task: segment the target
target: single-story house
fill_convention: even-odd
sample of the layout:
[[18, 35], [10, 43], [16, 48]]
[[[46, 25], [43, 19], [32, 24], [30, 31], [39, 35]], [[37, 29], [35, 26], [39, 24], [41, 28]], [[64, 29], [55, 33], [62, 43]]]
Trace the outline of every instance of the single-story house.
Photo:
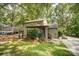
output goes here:
[[57, 27], [58, 29], [58, 24], [55, 22], [54, 22], [51, 24], [48, 23], [47, 20], [43, 19], [38, 19], [40, 20], [36, 20], [26, 21], [24, 24], [24, 34], [27, 38], [28, 34], [27, 36], [28, 30], [28, 28], [39, 28], [42, 33], [43, 38], [46, 39], [51, 39], [59, 37], [58, 36]]

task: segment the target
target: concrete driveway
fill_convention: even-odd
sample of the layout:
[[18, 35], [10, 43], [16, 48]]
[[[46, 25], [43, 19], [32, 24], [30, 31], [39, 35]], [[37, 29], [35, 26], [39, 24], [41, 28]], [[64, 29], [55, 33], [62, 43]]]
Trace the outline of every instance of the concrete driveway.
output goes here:
[[67, 46], [65, 47], [69, 47], [68, 48], [74, 55], [79, 56], [79, 38], [69, 37], [66, 38], [68, 39], [59, 39]]

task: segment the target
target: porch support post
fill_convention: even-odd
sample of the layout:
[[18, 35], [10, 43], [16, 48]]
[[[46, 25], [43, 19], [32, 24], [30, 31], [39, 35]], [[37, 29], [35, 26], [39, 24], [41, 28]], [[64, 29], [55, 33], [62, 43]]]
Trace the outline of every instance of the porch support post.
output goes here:
[[48, 39], [48, 27], [45, 27], [45, 39]]
[[27, 27], [25, 27], [24, 30], [24, 38], [27, 38]]

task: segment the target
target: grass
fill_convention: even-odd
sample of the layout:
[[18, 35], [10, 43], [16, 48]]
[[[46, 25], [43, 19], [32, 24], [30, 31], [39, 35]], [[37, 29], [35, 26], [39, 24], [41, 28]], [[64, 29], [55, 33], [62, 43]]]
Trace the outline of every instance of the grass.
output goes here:
[[65, 44], [59, 43], [60, 44], [52, 43], [48, 43], [44, 42], [38, 43], [39, 42], [35, 43], [28, 41], [22, 41], [18, 40], [18, 41], [11, 42], [11, 41], [5, 44], [0, 45], [0, 55], [13, 56], [73, 56], [73, 54], [63, 45]]

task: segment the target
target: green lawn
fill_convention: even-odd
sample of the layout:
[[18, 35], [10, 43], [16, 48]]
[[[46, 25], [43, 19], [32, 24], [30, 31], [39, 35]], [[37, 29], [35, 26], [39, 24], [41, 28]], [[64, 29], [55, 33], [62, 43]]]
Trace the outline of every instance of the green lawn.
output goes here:
[[5, 55], [18, 56], [72, 56], [74, 55], [70, 52], [69, 51], [62, 43], [58, 44], [54, 43], [48, 43], [44, 42], [40, 43], [35, 43], [28, 41], [22, 41], [18, 40], [18, 41], [11, 42], [4, 44], [0, 45], [0, 55]]

